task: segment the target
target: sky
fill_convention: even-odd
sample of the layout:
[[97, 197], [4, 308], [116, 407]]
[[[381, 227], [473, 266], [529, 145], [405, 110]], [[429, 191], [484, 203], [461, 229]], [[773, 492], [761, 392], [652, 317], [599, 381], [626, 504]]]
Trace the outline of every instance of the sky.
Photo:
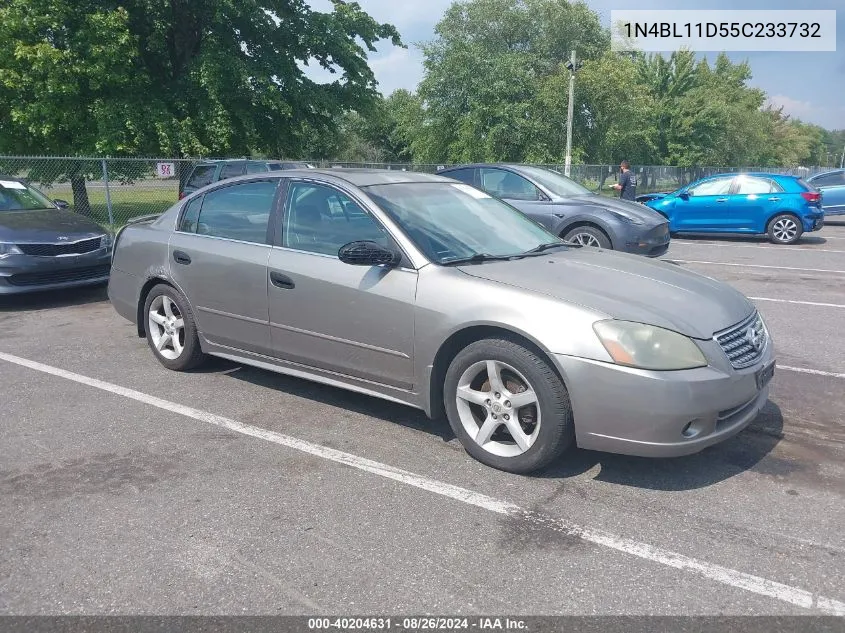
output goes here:
[[[707, 4], [682, 0], [587, 0], [587, 4], [600, 15], [605, 26], [610, 27], [610, 11], [616, 9], [756, 9], [760, 10], [789, 9], [837, 9], [837, 52], [764, 52], [730, 53], [730, 58], [736, 62], [748, 59], [753, 75], [750, 84], [766, 91], [772, 104], [783, 107], [785, 112], [804, 121], [817, 124], [829, 129], [845, 129], [845, 0], [807, 0], [799, 6], [792, 0], [708, 0]], [[379, 22], [388, 22], [396, 26], [408, 48], [402, 49], [383, 42], [376, 53], [370, 55], [369, 61], [382, 93], [386, 95], [401, 87], [413, 91], [423, 76], [423, 56], [414, 43], [433, 39], [435, 26], [453, 0], [357, 0], [363, 9]], [[317, 68], [307, 71], [316, 80], [332, 80], [337, 78]], [[311, 7], [320, 11], [331, 10], [329, 0], [310, 0]], [[712, 61], [718, 53], [703, 53]]]

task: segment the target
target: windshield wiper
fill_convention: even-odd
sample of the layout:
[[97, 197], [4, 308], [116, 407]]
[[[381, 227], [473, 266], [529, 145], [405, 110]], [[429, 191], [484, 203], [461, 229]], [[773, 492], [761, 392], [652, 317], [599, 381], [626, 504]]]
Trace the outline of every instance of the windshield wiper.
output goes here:
[[572, 246], [572, 244], [565, 242], [552, 242], [550, 243], [545, 243], [538, 246], [522, 253], [522, 256], [540, 253], [544, 252], [553, 248], [566, 246], [567, 247]]
[[479, 253], [469, 257], [461, 258], [448, 261], [441, 264], [444, 266], [467, 264], [481, 263], [489, 261], [506, 261], [512, 259], [513, 256], [507, 255], [494, 255], [483, 253]]

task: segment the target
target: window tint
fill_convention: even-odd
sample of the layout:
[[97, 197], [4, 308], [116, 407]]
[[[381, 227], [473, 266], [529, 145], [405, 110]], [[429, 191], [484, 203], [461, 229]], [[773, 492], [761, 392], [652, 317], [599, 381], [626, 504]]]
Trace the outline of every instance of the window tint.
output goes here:
[[443, 176], [457, 180], [471, 185], [475, 185], [474, 175], [475, 169], [471, 168], [459, 169], [443, 174]]
[[689, 196], [728, 195], [733, 180], [730, 176], [726, 178], [721, 178], [705, 181], [688, 190]]
[[343, 193], [330, 187], [308, 183], [294, 183], [291, 187], [287, 200], [282, 246], [317, 253], [336, 256], [340, 247], [349, 242], [360, 240], [373, 240], [385, 246], [390, 246], [390, 239], [384, 228], [368, 213]]
[[841, 172], [836, 172], [824, 175], [813, 179], [810, 184], [815, 187], [840, 186], [845, 185], [845, 171]]
[[197, 222], [202, 202], [204, 196], [198, 196], [187, 203], [182, 212], [182, 216], [179, 225], [178, 230], [184, 232], [196, 233], [197, 229]]
[[500, 198], [519, 200], [540, 200], [540, 192], [534, 185], [524, 178], [512, 172], [499, 169], [481, 168], [480, 170], [482, 188], [490, 194]]
[[247, 163], [246, 170], [246, 174], [260, 173], [268, 171], [265, 163], [252, 161]]
[[200, 211], [196, 232], [199, 234], [258, 243], [266, 243], [267, 230], [277, 185], [277, 180], [240, 183], [215, 190], [205, 194]]
[[737, 194], [747, 195], [754, 194], [767, 194], [778, 190], [773, 188], [773, 182], [768, 180], [759, 178], [742, 176], [737, 178]]
[[275, 163], [268, 163], [268, 169], [271, 171], [281, 170], [283, 166], [279, 163], [273, 162]]
[[223, 165], [219, 180], [222, 180], [233, 177], [243, 175], [245, 170], [245, 163], [241, 162], [234, 163], [227, 163]]
[[212, 182], [216, 169], [216, 165], [198, 165], [195, 168], [187, 184], [187, 186], [198, 188], [204, 187]]

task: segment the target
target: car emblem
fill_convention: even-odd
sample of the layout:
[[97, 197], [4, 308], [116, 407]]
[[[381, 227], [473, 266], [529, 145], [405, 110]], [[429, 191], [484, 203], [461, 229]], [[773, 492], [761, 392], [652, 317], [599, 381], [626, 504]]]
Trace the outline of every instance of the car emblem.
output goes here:
[[751, 325], [746, 332], [746, 337], [747, 341], [751, 344], [754, 349], [759, 352], [762, 348], [762, 332], [758, 331], [754, 325]]
[[66, 236], [59, 236], [58, 235], [57, 240], [62, 241], [68, 241], [70, 237]]

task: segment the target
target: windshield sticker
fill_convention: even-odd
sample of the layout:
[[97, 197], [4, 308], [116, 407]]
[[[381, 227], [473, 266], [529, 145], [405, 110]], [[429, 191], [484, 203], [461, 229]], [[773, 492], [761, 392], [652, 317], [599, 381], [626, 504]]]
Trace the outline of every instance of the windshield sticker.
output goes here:
[[462, 191], [468, 194], [477, 199], [486, 199], [492, 197], [485, 193], [469, 185], [463, 184], [452, 184], [453, 187]]
[[0, 187], [11, 189], [21, 189], [25, 190], [27, 188], [21, 183], [16, 181], [12, 181], [0, 180]]

